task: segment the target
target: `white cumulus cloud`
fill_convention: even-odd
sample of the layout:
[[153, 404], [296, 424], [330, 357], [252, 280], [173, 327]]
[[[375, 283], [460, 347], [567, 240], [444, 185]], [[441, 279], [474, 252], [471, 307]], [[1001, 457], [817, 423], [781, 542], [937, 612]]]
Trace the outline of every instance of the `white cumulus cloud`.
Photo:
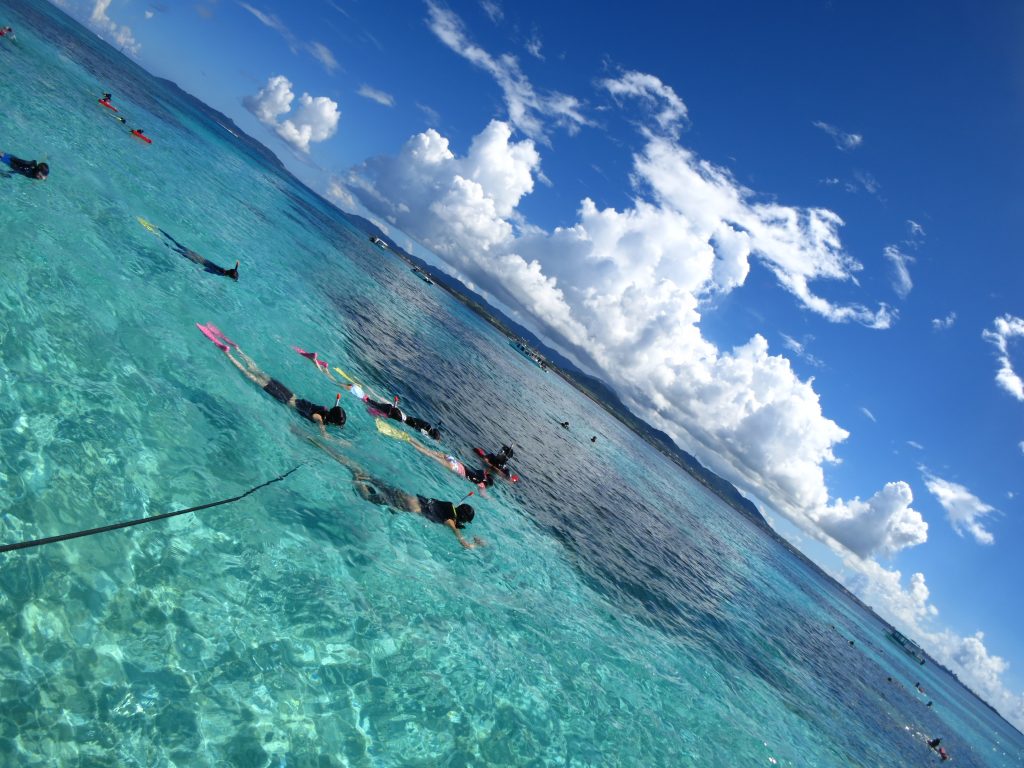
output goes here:
[[925, 473], [924, 476], [926, 487], [937, 499], [946, 512], [951, 525], [960, 536], [967, 530], [979, 544], [994, 544], [994, 536], [982, 525], [981, 518], [996, 511], [993, 507], [982, 501], [969, 491], [965, 486]]
[[885, 484], [884, 488], [865, 501], [856, 498], [847, 503], [841, 499], [818, 513], [817, 522], [825, 532], [848, 549], [863, 558], [878, 554], [889, 557], [903, 549], [924, 543], [927, 539], [928, 526], [920, 513], [911, 508], [913, 496], [910, 486], [903, 481]]
[[[268, 79], [267, 85], [254, 95], [246, 97], [243, 101], [244, 106], [265, 124], [274, 128], [278, 135], [298, 150], [308, 152], [311, 143], [323, 141], [335, 134], [340, 117], [337, 103], [327, 97], [313, 97], [306, 93], [299, 97], [297, 106], [293, 109], [294, 94], [291, 81], [279, 74]], [[284, 119], [278, 119], [287, 114]]]
[[136, 57], [141, 49], [141, 44], [136, 41], [130, 26], [118, 24], [107, 15], [111, 0], [96, 0], [89, 18], [89, 25], [100, 34], [113, 40], [117, 47], [124, 52]]
[[1007, 314], [994, 320], [994, 329], [983, 331], [982, 337], [993, 344], [998, 349], [1000, 368], [996, 376], [997, 383], [1017, 400], [1024, 401], [1024, 382], [1014, 368], [1009, 352], [1010, 341], [1016, 338], [1024, 338], [1024, 319]]
[[945, 318], [933, 318], [931, 322], [933, 330], [946, 330], [953, 326], [957, 317], [956, 312], [951, 311]]

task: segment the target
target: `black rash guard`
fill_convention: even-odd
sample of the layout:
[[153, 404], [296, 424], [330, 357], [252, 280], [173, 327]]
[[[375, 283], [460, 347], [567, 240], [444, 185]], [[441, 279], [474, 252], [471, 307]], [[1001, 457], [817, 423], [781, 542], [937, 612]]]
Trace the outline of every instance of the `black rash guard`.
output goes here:
[[452, 502], [439, 500], [417, 495], [420, 506], [421, 514], [427, 519], [435, 523], [444, 524], [448, 519], [457, 520], [455, 506]]

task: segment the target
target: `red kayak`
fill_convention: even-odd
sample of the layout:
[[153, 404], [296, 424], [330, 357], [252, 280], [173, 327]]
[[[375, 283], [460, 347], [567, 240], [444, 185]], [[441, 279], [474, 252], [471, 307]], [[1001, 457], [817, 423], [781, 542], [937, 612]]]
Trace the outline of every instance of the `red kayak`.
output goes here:
[[152, 140], [146, 136], [139, 130], [134, 130], [130, 132], [134, 136], [142, 140], [148, 144], [152, 144]]
[[107, 101], [103, 99], [99, 99], [98, 102], [103, 106], [117, 113], [119, 110]]

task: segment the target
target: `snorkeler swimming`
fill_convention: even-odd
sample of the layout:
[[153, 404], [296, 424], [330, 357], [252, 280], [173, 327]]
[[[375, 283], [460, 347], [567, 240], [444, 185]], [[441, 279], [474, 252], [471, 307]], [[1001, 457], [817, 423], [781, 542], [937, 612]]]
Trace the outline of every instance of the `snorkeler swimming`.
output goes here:
[[410, 436], [386, 424], [378, 419], [377, 421], [378, 431], [390, 434], [389, 430], [394, 430], [397, 434], [392, 436], [400, 437], [411, 445], [418, 452], [432, 459], [446, 468], [477, 486], [483, 492], [493, 484], [493, 478], [486, 469], [471, 469], [454, 456], [430, 448], [420, 443]]
[[[196, 325], [205, 336], [213, 342], [244, 375], [277, 400], [294, 409], [302, 416], [317, 424], [323, 436], [327, 437], [326, 425], [344, 426], [346, 419], [345, 410], [338, 404], [342, 395], [338, 394], [333, 407], [328, 408], [297, 397], [288, 388], [259, 369], [258, 365], [235, 343], [230, 340], [213, 324], [204, 325], [197, 323]], [[243, 359], [244, 364], [233, 356], [232, 349]]]
[[236, 260], [234, 267], [229, 269], [224, 268], [207, 259], [200, 254], [186, 247], [180, 243], [172, 236], [161, 228], [156, 227], [142, 217], [137, 217], [138, 222], [152, 233], [163, 237], [165, 245], [183, 257], [203, 267], [206, 272], [214, 275], [228, 277], [237, 282], [239, 275], [238, 271], [240, 262]]
[[503, 477], [514, 483], [518, 482], [520, 478], [517, 474], [513, 473], [508, 463], [514, 455], [513, 445], [503, 445], [500, 451], [496, 454], [491, 454], [486, 452], [480, 448], [474, 448], [475, 453], [492, 469], [498, 473]]
[[310, 441], [337, 461], [351, 470], [353, 474], [353, 486], [363, 499], [377, 505], [386, 506], [395, 511], [403, 511], [420, 515], [431, 522], [442, 524], [451, 530], [463, 548], [470, 549], [483, 546], [487, 543], [476, 536], [470, 541], [463, 537], [461, 530], [475, 518], [475, 512], [471, 504], [457, 503], [423, 496], [410, 494], [392, 487], [371, 476], [351, 459], [325, 445], [315, 438], [309, 437]]
[[0, 161], [10, 167], [12, 171], [28, 178], [39, 180], [45, 180], [48, 176], [49, 172], [49, 168], [48, 164], [44, 162], [30, 161], [24, 160], [5, 152], [0, 152]]
[[407, 415], [397, 405], [398, 399], [396, 395], [393, 404], [373, 401], [367, 396], [363, 400], [371, 409], [389, 418], [403, 423], [410, 427], [435, 440], [440, 440], [440, 430], [421, 419]]

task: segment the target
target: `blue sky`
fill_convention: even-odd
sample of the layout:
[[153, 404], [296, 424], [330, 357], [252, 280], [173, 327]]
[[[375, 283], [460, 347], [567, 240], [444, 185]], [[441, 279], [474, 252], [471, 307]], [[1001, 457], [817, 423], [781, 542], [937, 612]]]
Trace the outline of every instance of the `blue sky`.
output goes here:
[[589, 5], [585, 24], [573, 4], [529, 2], [377, 3], [361, 0], [143, 2], [138, 0], [53, 0], [155, 73], [174, 80], [271, 147], [301, 179], [340, 205], [373, 218], [397, 241], [464, 279], [615, 387], [634, 410], [757, 499], [775, 526], [879, 611], [918, 640], [1014, 722], [1024, 727], [1024, 625], [1018, 588], [1024, 573], [1017, 547], [1024, 536], [1024, 272], [1014, 231], [1024, 205], [1024, 5], [1006, 1], [978, 5], [840, 2], [669, 4]]

